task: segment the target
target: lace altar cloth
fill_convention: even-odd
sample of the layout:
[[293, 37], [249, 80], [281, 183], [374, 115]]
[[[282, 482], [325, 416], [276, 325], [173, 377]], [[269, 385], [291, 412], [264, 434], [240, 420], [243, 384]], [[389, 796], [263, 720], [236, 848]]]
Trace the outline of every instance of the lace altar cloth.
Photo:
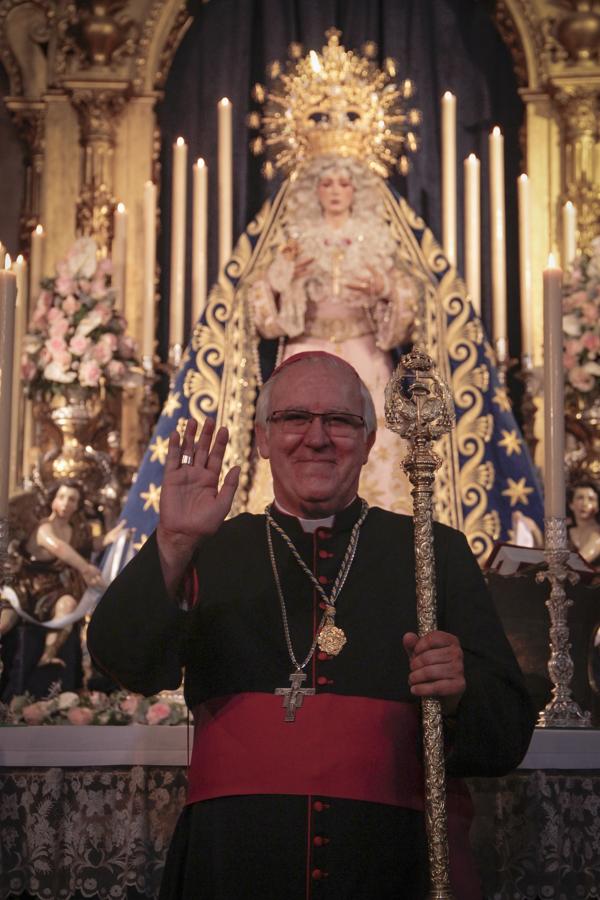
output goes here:
[[24, 892], [42, 900], [66, 900], [75, 896], [116, 900], [127, 897], [127, 889], [133, 886], [142, 896], [157, 897], [167, 848], [185, 798], [187, 781], [185, 768], [178, 766], [134, 767], [73, 769], [63, 768], [3, 770], [0, 775], [0, 898], [17, 897]]
[[[0, 770], [0, 900], [25, 894], [44, 900], [70, 900], [77, 897], [125, 900], [130, 887], [149, 899], [157, 896], [166, 851], [178, 814], [185, 800], [186, 778], [183, 766], [139, 766]], [[600, 772], [557, 772], [521, 771], [502, 779], [477, 779], [470, 781], [476, 812], [472, 838], [484, 884], [486, 900], [595, 900], [600, 897]]]

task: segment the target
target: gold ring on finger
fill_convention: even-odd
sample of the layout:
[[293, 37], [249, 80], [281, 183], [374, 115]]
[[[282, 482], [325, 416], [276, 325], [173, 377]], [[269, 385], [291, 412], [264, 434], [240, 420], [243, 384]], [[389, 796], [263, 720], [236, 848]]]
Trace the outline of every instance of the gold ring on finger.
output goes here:
[[193, 465], [194, 461], [194, 456], [189, 454], [182, 454], [181, 459], [181, 465]]

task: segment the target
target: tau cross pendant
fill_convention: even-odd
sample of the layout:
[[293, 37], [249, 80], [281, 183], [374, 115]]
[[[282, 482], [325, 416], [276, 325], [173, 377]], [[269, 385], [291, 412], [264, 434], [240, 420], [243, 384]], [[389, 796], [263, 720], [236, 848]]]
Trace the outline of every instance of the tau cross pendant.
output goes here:
[[276, 695], [283, 696], [283, 706], [286, 711], [284, 719], [285, 722], [294, 722], [295, 718], [296, 710], [302, 706], [304, 697], [316, 694], [314, 688], [302, 688], [301, 685], [307, 678], [307, 674], [299, 670], [290, 674], [289, 679], [292, 686], [289, 688], [277, 688], [274, 692]]

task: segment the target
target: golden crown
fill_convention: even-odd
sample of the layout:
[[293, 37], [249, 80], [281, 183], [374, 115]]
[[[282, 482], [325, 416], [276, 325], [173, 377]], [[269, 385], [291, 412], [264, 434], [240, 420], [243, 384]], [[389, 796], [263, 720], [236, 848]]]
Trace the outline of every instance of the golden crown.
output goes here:
[[326, 31], [327, 43], [320, 54], [313, 50], [303, 57], [301, 45], [291, 44], [289, 50], [290, 59], [284, 71], [279, 62], [272, 63], [267, 71], [272, 86], [254, 85], [253, 98], [264, 106], [264, 113], [252, 112], [248, 119], [249, 126], [262, 132], [251, 141], [251, 148], [257, 155], [266, 151], [269, 158], [263, 166], [263, 174], [271, 178], [277, 169], [288, 174], [307, 159], [326, 154], [357, 157], [384, 178], [396, 167], [405, 175], [409, 168], [408, 155], [419, 147], [416, 129], [421, 120], [421, 112], [407, 104], [413, 93], [413, 83], [408, 79], [396, 85], [397, 63], [389, 57], [381, 70], [372, 61], [378, 50], [372, 41], [363, 46], [363, 56], [345, 49], [340, 43], [341, 32], [333, 28]]

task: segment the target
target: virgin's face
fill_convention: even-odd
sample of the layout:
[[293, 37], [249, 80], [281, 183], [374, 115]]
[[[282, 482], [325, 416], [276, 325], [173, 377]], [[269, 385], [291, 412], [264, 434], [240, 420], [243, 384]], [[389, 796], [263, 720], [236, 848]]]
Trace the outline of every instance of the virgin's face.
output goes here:
[[317, 191], [320, 204], [325, 216], [342, 216], [349, 213], [351, 209], [354, 195], [354, 187], [349, 172], [344, 168], [328, 170], [319, 181]]
[[51, 504], [52, 511], [57, 517], [68, 521], [78, 508], [80, 496], [79, 491], [75, 488], [63, 485], [58, 490]]
[[570, 506], [576, 521], [587, 521], [595, 519], [598, 513], [599, 508], [597, 495], [594, 489], [590, 487], [579, 487], [574, 490], [573, 497]]

